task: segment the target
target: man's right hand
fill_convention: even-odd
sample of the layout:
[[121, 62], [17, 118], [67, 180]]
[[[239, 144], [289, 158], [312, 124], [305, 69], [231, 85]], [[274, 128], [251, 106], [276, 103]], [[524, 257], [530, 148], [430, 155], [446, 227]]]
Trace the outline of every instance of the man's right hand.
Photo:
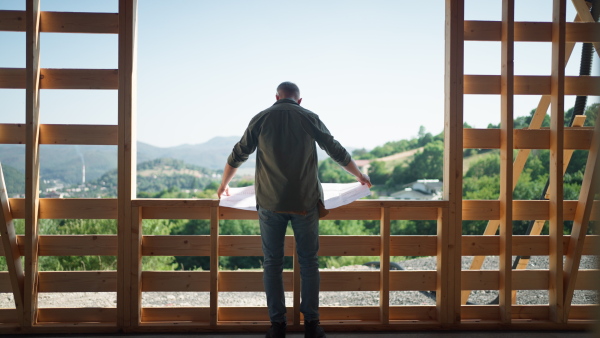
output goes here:
[[221, 199], [222, 194], [223, 195], [226, 196], [230, 196], [229, 191], [229, 186], [228, 184], [226, 185], [222, 185], [218, 188], [217, 193], [219, 199]]

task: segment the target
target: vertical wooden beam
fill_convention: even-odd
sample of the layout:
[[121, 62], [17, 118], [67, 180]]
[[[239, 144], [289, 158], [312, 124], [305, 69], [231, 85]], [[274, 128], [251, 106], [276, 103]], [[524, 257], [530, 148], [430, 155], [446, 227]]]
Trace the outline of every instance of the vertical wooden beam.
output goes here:
[[[460, 287], [461, 253], [462, 209], [462, 180], [463, 128], [463, 90], [464, 64], [464, 0], [445, 0], [445, 78], [444, 82], [445, 90], [444, 157], [444, 199], [449, 200], [448, 218], [442, 218], [443, 225], [438, 227], [437, 238], [444, 237], [441, 241], [446, 247], [438, 247], [438, 269], [449, 269], [446, 278], [438, 282], [449, 284], [441, 289], [447, 293], [443, 296], [445, 305], [438, 304], [438, 309], [447, 311], [446, 315], [440, 317], [443, 324], [451, 324], [460, 322]], [[440, 252], [447, 253], [440, 258]], [[439, 263], [445, 266], [440, 268]]]
[[142, 207], [133, 207], [131, 215], [132, 216], [131, 223], [131, 263], [131, 274], [130, 293], [131, 297], [130, 306], [130, 315], [131, 321], [130, 326], [135, 327], [139, 326], [141, 319], [142, 289], [142, 238], [143, 234], [142, 221]]
[[389, 207], [382, 207], [381, 210], [380, 233], [380, 299], [380, 321], [383, 326], [389, 324], [389, 310], [390, 270], [390, 211]]
[[298, 258], [297, 248], [295, 240], [293, 240], [293, 295], [293, 325], [296, 329], [300, 330], [301, 326], [300, 315], [301, 289], [301, 281], [300, 266]]
[[[547, 113], [551, 100], [551, 95], [542, 95], [528, 127], [528, 129], [540, 129]], [[513, 190], [515, 189], [530, 153], [531, 153], [531, 149], [519, 149], [513, 163]], [[495, 235], [500, 225], [500, 220], [490, 220], [486, 226], [483, 235]], [[475, 256], [470, 266], [470, 270], [477, 270], [481, 269], [486, 256]], [[575, 46], [574, 42], [566, 42], [565, 61], [565, 66], [566, 66]], [[467, 301], [470, 294], [471, 290], [462, 290], [461, 303], [464, 305]], [[580, 16], [576, 14], [574, 21], [575, 23], [581, 21]], [[527, 264], [528, 260], [521, 259], [519, 264]], [[540, 226], [543, 227], [545, 221], [535, 221], [538, 222], [542, 222], [542, 224], [536, 223], [536, 226]], [[513, 292], [513, 303], [516, 296], [516, 292]], [[565, 167], [567, 166], [568, 162], [565, 157]], [[567, 155], [567, 151], [565, 151], [565, 156]]]
[[564, 270], [564, 321], [568, 322], [568, 316], [573, 295], [585, 238], [588, 229], [588, 225], [595, 193], [597, 192], [596, 188], [600, 181], [600, 158], [598, 155], [600, 144], [600, 115], [596, 118], [595, 130], [589, 151], [583, 180], [575, 214], [571, 235], [567, 249]]
[[[445, 233], [444, 228], [447, 227], [449, 215], [448, 209], [444, 208], [438, 208], [437, 231], [437, 238], [436, 271], [436, 303], [437, 319], [442, 325], [449, 322], [448, 299], [451, 290], [449, 290], [450, 282], [450, 267], [447, 263], [448, 259], [449, 246], [448, 244], [449, 240], [448, 236], [440, 235]], [[460, 288], [460, 284], [453, 286]]]
[[564, 110], [565, 50], [565, 32], [566, 24], [565, 20], [566, 6], [566, 0], [553, 0], [552, 41], [551, 102], [550, 153], [550, 182], [549, 186], [550, 198], [550, 219], [549, 268], [550, 272], [549, 285], [549, 295], [550, 319], [558, 323], [564, 322], [563, 309], [563, 247], [562, 243], [563, 231], [563, 177], [562, 173], [564, 153]]
[[31, 327], [36, 323], [37, 319], [38, 273], [38, 223], [39, 201], [39, 130], [40, 126], [39, 121], [40, 58], [40, 5], [39, 0], [27, 0], [26, 5], [26, 115], [26, 163], [25, 218], [25, 233], [26, 237], [25, 250], [25, 278], [23, 327]]
[[24, 273], [21, 261], [21, 255], [19, 251], [12, 215], [10, 209], [9, 201], [3, 173], [1, 165], [0, 166], [0, 235], [4, 249], [4, 253], [6, 260], [10, 281], [19, 323], [22, 323], [23, 319], [24, 283]]
[[219, 234], [219, 219], [218, 206], [211, 207], [210, 232], [210, 241], [211, 245], [210, 250], [211, 255], [210, 258], [210, 326], [216, 326], [218, 322], [218, 282], [219, 256], [218, 252]]
[[512, 286], [511, 282], [512, 270], [512, 239], [513, 169], [513, 135], [514, 111], [514, 0], [502, 0], [502, 29], [501, 48], [502, 52], [501, 59], [501, 128], [500, 165], [500, 219], [499, 292], [500, 320], [507, 325], [511, 323], [511, 306]]
[[118, 281], [117, 304], [117, 325], [122, 328], [129, 327], [131, 323], [131, 309], [132, 299], [130, 291], [132, 289], [131, 280], [132, 271], [131, 266], [132, 255], [131, 250], [132, 236], [131, 232], [132, 208], [131, 201], [136, 195], [136, 78], [137, 74], [136, 65], [136, 34], [137, 0], [119, 0], [119, 56], [119, 78], [118, 101], [119, 128], [118, 153]]

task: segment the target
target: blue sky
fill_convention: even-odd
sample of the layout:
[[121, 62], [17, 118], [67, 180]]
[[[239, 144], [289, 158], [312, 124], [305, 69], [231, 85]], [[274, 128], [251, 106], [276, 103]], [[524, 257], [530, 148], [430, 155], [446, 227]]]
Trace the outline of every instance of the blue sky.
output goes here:
[[[294, 81], [300, 86], [304, 106], [317, 113], [340, 142], [347, 147], [371, 148], [389, 141], [415, 137], [421, 125], [436, 135], [443, 130], [444, 1], [375, 0], [371, 1], [313, 0], [294, 4], [278, 1], [245, 1], [139, 0], [138, 53], [138, 140], [162, 147], [206, 142], [214, 136], [241, 136], [251, 117], [274, 102], [275, 87], [282, 81]], [[41, 33], [41, 65], [45, 68], [117, 68], [117, 35]], [[117, 91], [83, 90], [41, 90], [41, 123], [117, 124]], [[515, 49], [515, 73], [519, 75], [549, 75], [551, 70], [550, 43], [517, 43]], [[465, 74], [500, 74], [500, 42], [467, 42], [465, 46]], [[475, 127], [483, 128], [500, 120], [500, 96], [466, 95], [465, 100], [465, 121]], [[0, 32], [0, 67], [25, 67], [25, 32]], [[63, 11], [117, 12], [117, 0], [87, 1], [41, 0], [42, 10]], [[25, 121], [24, 90], [0, 90], [0, 123], [21, 123]], [[516, 0], [516, 21], [551, 21], [551, 0]], [[473, 20], [500, 20], [500, 0], [466, 0], [465, 18]], [[516, 116], [528, 114], [537, 104], [540, 96], [519, 96], [514, 99]], [[581, 44], [577, 44], [566, 71], [568, 75], [578, 75]], [[1, 0], [0, 9], [24, 10], [25, 0]], [[568, 2], [567, 20], [572, 21], [575, 16], [573, 6]], [[566, 97], [566, 108], [572, 107], [575, 97]], [[594, 59], [594, 73], [599, 74], [599, 59]]]

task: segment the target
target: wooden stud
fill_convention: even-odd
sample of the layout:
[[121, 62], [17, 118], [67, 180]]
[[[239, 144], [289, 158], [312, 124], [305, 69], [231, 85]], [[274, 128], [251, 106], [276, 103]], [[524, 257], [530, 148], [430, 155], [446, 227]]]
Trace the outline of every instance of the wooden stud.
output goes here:
[[39, 0], [27, 0], [26, 5], [26, 129], [25, 201], [25, 231], [26, 237], [25, 268], [25, 277], [23, 327], [32, 327], [37, 322], [38, 270], [38, 222], [39, 200], [39, 109], [40, 69], [39, 65], [40, 59], [40, 33], [39, 29], [40, 21], [40, 7]]
[[550, 312], [550, 319], [558, 324], [564, 322], [563, 307], [563, 249], [562, 245], [563, 223], [563, 177], [562, 173], [563, 167], [564, 106], [565, 86], [565, 24], [566, 2], [562, 0], [553, 0], [552, 41], [551, 104], [550, 165], [550, 182], [549, 186], [550, 200], [550, 250], [549, 254], [550, 268], [550, 288], [549, 292]]
[[595, 123], [595, 136], [588, 154], [588, 158], [582, 183], [569, 243], [566, 253], [566, 258], [564, 268], [564, 320], [567, 321], [569, 317], [569, 311], [575, 287], [575, 283], [577, 279], [584, 241], [587, 233], [593, 200], [597, 190], [597, 186], [600, 181], [599, 177], [600, 173], [600, 156], [598, 156], [600, 139], [600, 118], [597, 117]]
[[[450, 259], [449, 254], [449, 239], [444, 228], [448, 225], [449, 210], [439, 208], [439, 217], [437, 223], [437, 243], [436, 272], [437, 276], [436, 281], [436, 299], [437, 317], [441, 324], [447, 323], [452, 319], [448, 317], [449, 310], [447, 309], [449, 306], [449, 294], [453, 291], [449, 290], [449, 280], [453, 277], [450, 277], [450, 265], [447, 261]], [[461, 284], [455, 284], [454, 287], [457, 287]]]
[[462, 226], [462, 177], [463, 141], [464, 51], [464, 0], [446, 0], [445, 57], [445, 78], [444, 83], [445, 97], [444, 160], [444, 198], [449, 204], [446, 215], [446, 210], [440, 210], [438, 221], [438, 229], [437, 236], [443, 239], [438, 244], [438, 269], [440, 276], [438, 289], [443, 292], [437, 294], [444, 299], [437, 302], [439, 314], [438, 319], [443, 325], [460, 323], [460, 288], [455, 286], [460, 285], [461, 256], [460, 254]]
[[24, 280], [24, 273], [21, 261], [21, 254], [19, 250], [13, 221], [10, 210], [8, 197], [3, 172], [0, 164], [0, 232], [1, 242], [3, 246], [3, 250], [10, 278], [11, 290], [14, 297], [15, 305], [19, 322], [23, 322]]
[[218, 322], [218, 303], [219, 281], [219, 216], [218, 207], [211, 207], [210, 230], [210, 249], [211, 247], [210, 256], [210, 326], [216, 326]]
[[137, 28], [137, 0], [119, 0], [119, 35], [118, 39], [119, 49], [118, 62], [119, 66], [118, 75], [118, 151], [118, 237], [119, 241], [118, 262], [118, 281], [119, 285], [117, 293], [117, 326], [122, 328], [131, 327], [131, 270], [131, 241], [132, 199], [136, 198], [136, 145], [137, 141], [136, 132], [136, 86], [137, 68], [136, 64]]
[[142, 238], [143, 234], [142, 219], [142, 207], [132, 207], [131, 232], [131, 269], [130, 286], [129, 284], [131, 298], [130, 303], [130, 310], [131, 326], [136, 327], [140, 325], [142, 318], [141, 310], [142, 302]]
[[501, 127], [500, 170], [500, 230], [499, 281], [500, 287], [499, 292], [500, 320], [504, 323], [510, 324], [511, 320], [512, 258], [512, 234], [513, 154], [514, 88], [514, 0], [502, 0], [502, 34], [501, 45], [502, 53], [501, 60], [502, 64], [501, 71]]
[[380, 248], [380, 266], [379, 270], [380, 274], [379, 297], [380, 315], [379, 319], [383, 326], [389, 324], [389, 310], [390, 272], [390, 209], [385, 207], [381, 209], [380, 234], [380, 239], [381, 243]]

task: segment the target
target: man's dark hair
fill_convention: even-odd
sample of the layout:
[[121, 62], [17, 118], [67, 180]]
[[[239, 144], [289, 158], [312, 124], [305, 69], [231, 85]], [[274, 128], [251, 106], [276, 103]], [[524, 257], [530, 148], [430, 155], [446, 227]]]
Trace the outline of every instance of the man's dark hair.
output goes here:
[[291, 82], [282, 82], [277, 88], [277, 92], [281, 99], [282, 98], [296, 98], [296, 99], [300, 97], [300, 93], [299, 89], [297, 85]]

